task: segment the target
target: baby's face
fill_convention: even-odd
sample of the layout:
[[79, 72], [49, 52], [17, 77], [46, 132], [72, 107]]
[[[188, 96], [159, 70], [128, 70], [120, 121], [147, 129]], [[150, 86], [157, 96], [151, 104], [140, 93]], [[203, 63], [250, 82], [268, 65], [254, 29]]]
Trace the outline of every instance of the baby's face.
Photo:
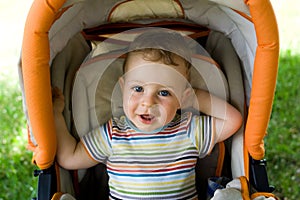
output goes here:
[[123, 106], [125, 114], [134, 125], [140, 130], [148, 132], [162, 127], [172, 121], [176, 113], [177, 109], [179, 109], [183, 96], [187, 96], [188, 91], [187, 87], [188, 83], [185, 76], [185, 66], [183, 61], [178, 61], [179, 66], [166, 65], [164, 64], [144, 60], [142, 54], [138, 53], [130, 56], [127, 62], [127, 71], [120, 80], [121, 87], [123, 92]]

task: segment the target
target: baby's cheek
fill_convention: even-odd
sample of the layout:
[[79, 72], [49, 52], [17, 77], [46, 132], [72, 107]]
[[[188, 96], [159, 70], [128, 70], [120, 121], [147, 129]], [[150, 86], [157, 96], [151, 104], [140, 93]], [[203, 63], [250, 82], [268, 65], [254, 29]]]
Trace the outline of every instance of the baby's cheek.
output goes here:
[[177, 109], [173, 106], [167, 105], [169, 106], [161, 106], [160, 111], [160, 119], [161, 117], [160, 122], [161, 124], [165, 125], [172, 121], [175, 116], [176, 112]]
[[162, 125], [166, 125], [168, 122], [169, 124], [168, 119], [168, 113], [166, 109], [164, 108], [166, 107], [161, 106], [159, 109], [159, 120], [160, 118], [159, 123]]

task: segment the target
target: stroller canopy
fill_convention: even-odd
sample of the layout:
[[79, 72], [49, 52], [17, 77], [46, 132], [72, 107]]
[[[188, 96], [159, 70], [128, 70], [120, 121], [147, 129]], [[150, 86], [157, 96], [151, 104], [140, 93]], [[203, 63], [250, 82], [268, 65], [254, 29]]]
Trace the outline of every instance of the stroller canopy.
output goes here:
[[[269, 0], [237, 0], [223, 1], [217, 0], [177, 1], [149, 1], [143, 1], [149, 10], [153, 2], [161, 5], [162, 14], [156, 13], [155, 18], [161, 18], [170, 17], [182, 20], [188, 20], [194, 23], [207, 27], [212, 30], [221, 32], [230, 39], [242, 63], [245, 81], [245, 89], [248, 114], [245, 131], [245, 144], [248, 152], [254, 159], [259, 160], [264, 157], [263, 139], [265, 135], [270, 116], [276, 82], [279, 50], [279, 41], [277, 25], [274, 13]], [[33, 134], [35, 142], [32, 142], [31, 147], [35, 153], [34, 160], [41, 169], [47, 169], [52, 165], [56, 151], [56, 137], [53, 118], [50, 73], [49, 69], [54, 58], [67, 44], [72, 37], [84, 29], [98, 26], [103, 24], [120, 22], [121, 20], [130, 21], [135, 21], [139, 15], [139, 8], [127, 13], [126, 10], [140, 5], [141, 1], [137, 0], [129, 1], [122, 1], [110, 0], [106, 1], [92, 0], [35, 0], [29, 13], [25, 27], [22, 51], [22, 74], [25, 100], [30, 130]], [[173, 10], [169, 15], [164, 15], [168, 8], [171, 2]]]

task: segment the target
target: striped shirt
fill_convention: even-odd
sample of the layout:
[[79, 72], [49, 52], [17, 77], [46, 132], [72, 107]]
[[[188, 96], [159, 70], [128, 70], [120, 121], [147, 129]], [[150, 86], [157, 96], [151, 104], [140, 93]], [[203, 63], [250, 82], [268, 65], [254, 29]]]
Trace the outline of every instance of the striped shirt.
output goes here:
[[109, 177], [110, 199], [193, 199], [197, 197], [195, 185], [195, 166], [198, 157], [203, 157], [209, 153], [215, 143], [213, 136], [214, 132], [213, 118], [208, 116], [197, 116], [190, 113], [176, 116], [168, 125], [158, 132], [150, 133], [146, 133], [139, 131], [129, 123], [125, 117], [111, 120], [107, 123], [84, 136], [81, 140], [92, 159], [106, 164]]

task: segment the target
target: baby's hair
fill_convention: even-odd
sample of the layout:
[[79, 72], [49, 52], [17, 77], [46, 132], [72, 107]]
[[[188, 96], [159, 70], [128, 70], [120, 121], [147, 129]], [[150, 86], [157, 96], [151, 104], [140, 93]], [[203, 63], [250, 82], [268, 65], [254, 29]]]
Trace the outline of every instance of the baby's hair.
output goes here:
[[[190, 50], [186, 41], [184, 37], [178, 33], [169, 31], [161, 30], [151, 30], [153, 31], [148, 31], [140, 35], [133, 41], [129, 47], [129, 52], [126, 57], [130, 56], [130, 53], [141, 52], [143, 55], [145, 60], [149, 61], [153, 61], [155, 62], [160, 61], [165, 64], [170, 65], [178, 66], [178, 63], [175, 62], [175, 57], [180, 57], [184, 62], [187, 68], [187, 74], [189, 78], [189, 73], [191, 66], [191, 55]], [[126, 64], [127, 58], [124, 64], [123, 70], [126, 71]]]

